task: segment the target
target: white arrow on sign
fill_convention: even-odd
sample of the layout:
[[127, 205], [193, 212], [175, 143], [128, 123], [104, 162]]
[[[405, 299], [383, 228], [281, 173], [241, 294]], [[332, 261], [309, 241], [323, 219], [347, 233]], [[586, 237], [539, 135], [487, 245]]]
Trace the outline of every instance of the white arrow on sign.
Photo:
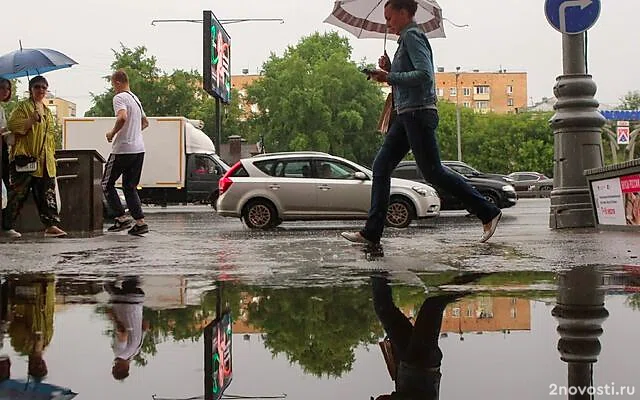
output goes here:
[[567, 1], [562, 4], [559, 9], [559, 19], [560, 29], [562, 33], [567, 33], [566, 24], [566, 11], [568, 8], [579, 7], [583, 10], [588, 7], [593, 3], [593, 0], [570, 0], [572, 1]]

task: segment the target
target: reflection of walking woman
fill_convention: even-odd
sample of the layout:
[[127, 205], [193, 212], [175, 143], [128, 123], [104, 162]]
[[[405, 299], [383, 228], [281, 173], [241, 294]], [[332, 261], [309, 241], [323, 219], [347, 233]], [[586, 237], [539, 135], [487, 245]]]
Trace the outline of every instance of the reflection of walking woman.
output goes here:
[[440, 368], [443, 355], [438, 345], [438, 341], [442, 323], [443, 313], [447, 305], [465, 294], [448, 294], [427, 298], [422, 305], [417, 315], [414, 326], [410, 321], [396, 306], [393, 302], [392, 290], [387, 279], [383, 277], [372, 277], [374, 308], [392, 345], [394, 357], [396, 374], [395, 379], [395, 390], [392, 394], [378, 396], [376, 400], [397, 399], [435, 400], [439, 398], [441, 373]]
[[358, 232], [343, 232], [341, 236], [353, 242], [368, 244], [378, 244], [382, 235], [389, 202], [391, 174], [397, 165], [411, 149], [422, 174], [426, 180], [459, 198], [465, 204], [465, 208], [471, 211], [482, 221], [484, 230], [480, 240], [485, 243], [493, 234], [502, 214], [498, 208], [489, 202], [474, 188], [459, 177], [446, 171], [442, 166], [436, 136], [438, 122], [432, 49], [426, 36], [414, 20], [418, 4], [413, 0], [388, 0], [383, 11], [390, 33], [399, 34], [399, 45], [392, 64], [385, 53], [379, 61], [380, 70], [373, 71], [371, 77], [379, 82], [386, 82], [392, 86], [394, 105], [397, 116], [393, 121], [373, 164], [373, 179], [370, 212], [364, 229]]
[[[2, 226], [4, 235], [18, 239], [22, 235], [14, 230], [14, 224], [30, 192], [33, 192], [34, 199], [42, 222], [46, 228], [44, 232], [45, 237], [63, 237], [67, 234], [57, 226], [60, 222], [55, 193], [56, 175], [54, 117], [44, 102], [48, 88], [48, 81], [43, 76], [36, 76], [29, 81], [30, 98], [20, 102], [12, 113], [8, 121], [8, 128], [15, 136], [15, 145], [11, 148], [10, 159], [10, 174], [11, 186], [8, 198], [7, 208], [3, 211]], [[31, 156], [37, 159], [35, 172], [17, 172], [15, 160], [17, 156]]]

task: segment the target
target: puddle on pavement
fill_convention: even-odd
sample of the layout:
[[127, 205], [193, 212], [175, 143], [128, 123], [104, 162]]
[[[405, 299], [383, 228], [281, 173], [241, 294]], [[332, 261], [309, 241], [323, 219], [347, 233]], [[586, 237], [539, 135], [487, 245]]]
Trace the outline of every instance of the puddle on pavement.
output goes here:
[[[638, 376], [640, 341], [640, 266], [613, 268], [584, 267], [560, 273], [525, 272], [460, 274], [451, 272], [416, 275], [410, 280], [377, 273], [352, 286], [264, 287], [229, 281], [212, 283], [193, 276], [108, 276], [4, 275], [0, 289], [2, 342], [0, 365], [0, 399], [15, 399], [17, 392], [30, 391], [33, 398], [80, 399], [195, 399], [221, 392], [219, 388], [229, 384], [224, 396], [300, 399], [366, 399], [395, 391], [390, 375], [397, 371], [397, 384], [420, 394], [419, 399], [432, 399], [438, 390], [441, 399], [471, 398], [528, 399], [567, 397], [572, 385], [593, 384], [593, 389], [634, 398], [640, 395]], [[380, 341], [387, 330], [393, 340], [396, 358], [404, 360], [400, 366], [386, 362]]]

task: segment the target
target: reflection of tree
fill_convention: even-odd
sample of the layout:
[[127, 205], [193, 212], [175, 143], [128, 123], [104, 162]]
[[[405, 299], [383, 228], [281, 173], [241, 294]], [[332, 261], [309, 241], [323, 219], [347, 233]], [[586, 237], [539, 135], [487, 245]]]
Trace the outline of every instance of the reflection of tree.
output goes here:
[[634, 310], [636, 311], [640, 311], [640, 293], [636, 293], [634, 294], [629, 296], [626, 301], [626, 304]]
[[261, 301], [249, 305], [249, 323], [262, 329], [265, 334], [265, 344], [275, 355], [285, 353], [290, 362], [298, 362], [305, 372], [318, 376], [325, 375], [338, 377], [351, 370], [354, 360], [354, 350], [360, 343], [375, 343], [382, 332], [378, 324], [370, 299], [370, 288], [366, 286], [358, 288], [295, 288], [283, 290], [271, 289], [259, 290]]

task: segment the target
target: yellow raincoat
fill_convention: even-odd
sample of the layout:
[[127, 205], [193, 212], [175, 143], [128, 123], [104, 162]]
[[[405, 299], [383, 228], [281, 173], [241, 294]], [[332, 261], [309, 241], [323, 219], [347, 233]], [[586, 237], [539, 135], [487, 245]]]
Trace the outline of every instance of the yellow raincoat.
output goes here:
[[[44, 107], [44, 114], [41, 122], [33, 124], [32, 128], [25, 131], [25, 125], [30, 116], [36, 112], [34, 103], [31, 99], [27, 99], [18, 103], [18, 104], [9, 117], [7, 124], [8, 130], [15, 134], [15, 145], [11, 147], [10, 161], [13, 161], [16, 155], [26, 155], [33, 156], [38, 158], [38, 166], [36, 171], [31, 174], [35, 177], [43, 178], [44, 166], [46, 166], [49, 177], [56, 177], [55, 149], [56, 145], [54, 126], [55, 124], [53, 115], [47, 106]], [[45, 141], [43, 149], [43, 139]]]

